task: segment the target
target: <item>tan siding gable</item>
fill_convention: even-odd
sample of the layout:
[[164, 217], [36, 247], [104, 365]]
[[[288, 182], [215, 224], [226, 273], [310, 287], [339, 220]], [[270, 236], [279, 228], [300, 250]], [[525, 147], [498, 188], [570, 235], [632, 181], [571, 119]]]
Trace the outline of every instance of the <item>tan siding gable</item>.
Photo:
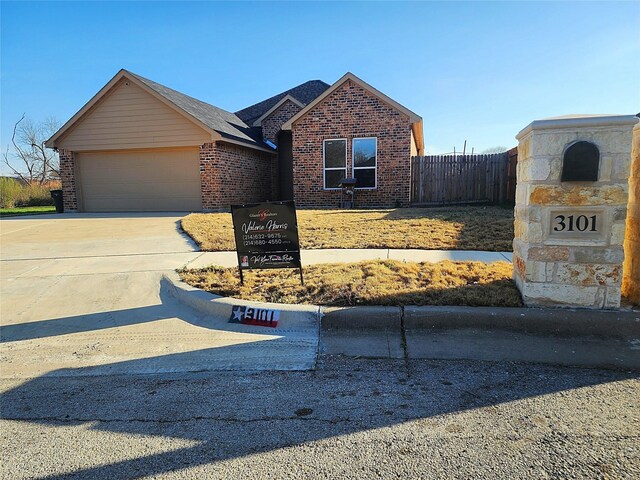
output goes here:
[[211, 140], [211, 135], [198, 126], [133, 83], [123, 79], [67, 132], [56, 143], [61, 148], [74, 151], [84, 151], [174, 146], [198, 146]]

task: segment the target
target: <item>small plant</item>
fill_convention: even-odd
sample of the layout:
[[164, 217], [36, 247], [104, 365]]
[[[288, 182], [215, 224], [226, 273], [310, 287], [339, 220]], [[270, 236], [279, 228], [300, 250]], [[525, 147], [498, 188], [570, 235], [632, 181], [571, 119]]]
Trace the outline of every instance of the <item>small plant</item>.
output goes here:
[[23, 190], [23, 197], [21, 200], [21, 206], [44, 206], [53, 205], [54, 203], [50, 193], [51, 190], [59, 188], [59, 183], [54, 182], [50, 182], [46, 184], [33, 184], [25, 186]]

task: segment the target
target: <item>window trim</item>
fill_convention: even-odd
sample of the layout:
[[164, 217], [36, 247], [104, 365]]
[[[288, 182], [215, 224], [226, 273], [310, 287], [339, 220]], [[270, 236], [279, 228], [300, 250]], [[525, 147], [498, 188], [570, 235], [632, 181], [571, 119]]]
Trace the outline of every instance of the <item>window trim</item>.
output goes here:
[[[355, 189], [360, 190], [373, 190], [377, 189], [377, 174], [378, 156], [377, 141], [377, 137], [354, 137], [352, 140], [352, 177], [356, 179], [355, 170], [374, 169], [374, 187], [355, 187]], [[355, 152], [354, 146], [356, 140], [367, 140], [372, 138], [375, 142], [375, 166], [357, 167], [355, 165]]]
[[[328, 170], [343, 170], [346, 176], [348, 171], [347, 146], [347, 138], [328, 138], [323, 140], [323, 179], [323, 190], [332, 191], [341, 190], [341, 187], [326, 187], [326, 177], [325, 172]], [[326, 159], [325, 155], [326, 143], [328, 141], [344, 141], [344, 167], [326, 167]]]

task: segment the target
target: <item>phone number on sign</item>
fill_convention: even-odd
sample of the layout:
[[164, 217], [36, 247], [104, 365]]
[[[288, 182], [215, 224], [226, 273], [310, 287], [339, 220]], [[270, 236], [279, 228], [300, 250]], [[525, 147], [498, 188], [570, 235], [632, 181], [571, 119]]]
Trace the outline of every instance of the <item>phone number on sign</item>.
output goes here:
[[247, 234], [243, 235], [243, 240], [256, 240], [269, 239], [267, 240], [274, 239], [280, 239], [282, 235], [279, 233], [268, 233], [266, 234]]
[[253, 240], [243, 241], [243, 245], [246, 246], [266, 245], [267, 244], [273, 245], [280, 244], [282, 243], [282, 239], [270, 239], [268, 240]]

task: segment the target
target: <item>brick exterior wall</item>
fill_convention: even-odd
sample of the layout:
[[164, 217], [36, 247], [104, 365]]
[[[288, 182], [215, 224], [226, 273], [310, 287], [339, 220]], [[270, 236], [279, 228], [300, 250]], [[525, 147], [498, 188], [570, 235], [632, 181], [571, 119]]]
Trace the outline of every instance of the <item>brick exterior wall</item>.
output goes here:
[[277, 134], [281, 129], [282, 125], [286, 122], [301, 110], [301, 107], [289, 100], [288, 100], [261, 122], [263, 138], [268, 140], [277, 145]]
[[326, 98], [293, 125], [293, 155], [294, 197], [298, 206], [307, 207], [338, 207], [342, 192], [333, 190], [323, 190], [323, 139], [343, 138], [347, 139], [347, 175], [352, 176], [352, 138], [377, 137], [377, 188], [373, 190], [355, 190], [356, 207], [382, 207], [407, 206], [410, 202], [410, 190], [411, 124], [407, 116], [370, 94], [360, 86], [349, 80]]
[[200, 147], [200, 166], [202, 205], [204, 210], [227, 210], [231, 204], [250, 203], [277, 199], [277, 171], [278, 165], [276, 156], [239, 146], [218, 142], [205, 144]]
[[78, 206], [76, 189], [75, 164], [74, 153], [67, 150], [60, 149], [59, 152], [60, 172], [63, 195], [63, 203], [65, 212], [74, 211], [78, 211]]

